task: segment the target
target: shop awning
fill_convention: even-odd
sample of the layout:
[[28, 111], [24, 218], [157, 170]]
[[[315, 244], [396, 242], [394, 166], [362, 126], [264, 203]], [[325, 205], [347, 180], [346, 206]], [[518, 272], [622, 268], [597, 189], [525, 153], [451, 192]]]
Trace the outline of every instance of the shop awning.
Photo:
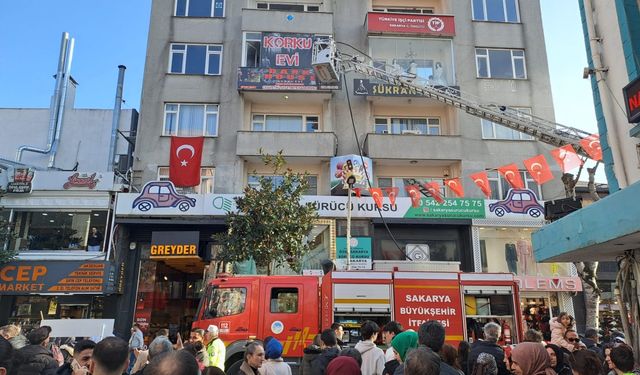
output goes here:
[[622, 255], [625, 250], [636, 249], [640, 247], [640, 204], [637, 199], [640, 195], [640, 181], [614, 193], [557, 221], [547, 225], [532, 234], [532, 243], [536, 260], [540, 262], [562, 262], [615, 260], [617, 256]]
[[48, 209], [62, 209], [66, 210], [79, 209], [108, 209], [110, 202], [110, 194], [107, 192], [89, 192], [85, 193], [77, 192], [68, 192], [36, 192], [29, 194], [20, 195], [16, 194], [6, 195], [0, 199], [0, 205], [6, 209], [22, 209], [26, 210], [31, 209], [43, 210]]

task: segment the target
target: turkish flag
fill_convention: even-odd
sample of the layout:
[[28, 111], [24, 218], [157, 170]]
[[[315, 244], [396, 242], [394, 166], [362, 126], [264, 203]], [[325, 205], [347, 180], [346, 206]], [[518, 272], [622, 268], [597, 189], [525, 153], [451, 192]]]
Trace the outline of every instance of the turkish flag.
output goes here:
[[411, 199], [412, 207], [416, 208], [420, 206], [421, 198], [421, 193], [419, 189], [416, 185], [408, 185], [404, 187], [408, 194]]
[[355, 193], [357, 198], [360, 198], [361, 196], [361, 192], [362, 188], [356, 187], [357, 188], [353, 188], [353, 190]]
[[524, 189], [524, 183], [517, 165], [514, 163], [512, 164], [506, 165], [498, 168], [499, 173], [502, 174], [512, 188], [517, 189]]
[[560, 166], [563, 172], [566, 173], [569, 171], [581, 166], [583, 162], [575, 151], [572, 145], [569, 144], [550, 151], [552, 155], [556, 161]]
[[600, 161], [602, 160], [602, 150], [600, 141], [598, 135], [593, 134], [581, 140], [580, 143], [581, 146], [593, 160]]
[[399, 189], [398, 187], [387, 187], [389, 188], [385, 188], [384, 190], [389, 198], [391, 205], [395, 205], [396, 199]]
[[451, 179], [445, 179], [444, 181], [445, 185], [455, 193], [457, 197], [463, 198], [464, 196], [464, 191], [460, 178], [455, 178]]
[[190, 187], [200, 185], [200, 173], [203, 143], [204, 137], [171, 137], [171, 148], [169, 174], [169, 179], [178, 187]]
[[470, 175], [470, 177], [476, 185], [480, 188], [488, 199], [491, 195], [491, 188], [489, 183], [488, 178], [487, 172], [482, 171], [484, 172], [478, 172], [474, 174]]
[[551, 172], [550, 167], [544, 155], [541, 154], [534, 157], [524, 160], [523, 162], [528, 171], [531, 176], [536, 182], [537, 184], [541, 185], [553, 179], [554, 178]]
[[429, 182], [424, 184], [424, 186], [428, 191], [433, 198], [440, 204], [444, 203], [444, 200], [441, 194], [440, 187], [440, 185], [436, 182]]
[[383, 200], [382, 188], [369, 188], [369, 193], [370, 191], [371, 196], [378, 207], [380, 209], [382, 208]]

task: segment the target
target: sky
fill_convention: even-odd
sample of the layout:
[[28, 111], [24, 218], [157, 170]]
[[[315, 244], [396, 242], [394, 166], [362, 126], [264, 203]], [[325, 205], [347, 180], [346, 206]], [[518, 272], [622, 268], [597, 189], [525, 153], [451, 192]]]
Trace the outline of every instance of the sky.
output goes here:
[[[79, 83], [76, 94], [75, 108], [113, 108], [119, 64], [126, 65], [123, 109], [133, 108], [139, 110], [145, 59], [151, 0], [21, 0], [17, 1], [3, 1], [0, 10], [0, 108], [47, 108], [52, 94], [62, 32], [67, 31], [75, 40], [75, 50], [71, 69], [73, 78]], [[541, 4], [556, 122], [592, 132], [597, 132], [590, 81], [582, 78], [582, 70], [587, 64], [577, 0], [540, 0]], [[596, 181], [607, 182], [601, 166]]]

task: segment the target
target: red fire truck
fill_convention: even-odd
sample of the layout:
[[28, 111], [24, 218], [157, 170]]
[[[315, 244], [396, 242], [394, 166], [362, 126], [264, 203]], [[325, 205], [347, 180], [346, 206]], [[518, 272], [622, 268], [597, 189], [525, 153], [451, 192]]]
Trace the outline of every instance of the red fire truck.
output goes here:
[[439, 320], [446, 328], [446, 341], [456, 346], [460, 340], [473, 340], [480, 337], [480, 329], [485, 322], [493, 321], [503, 325], [503, 344], [516, 343], [522, 334], [517, 283], [512, 274], [497, 274], [448, 272], [360, 271], [338, 272], [334, 271], [322, 276], [239, 276], [221, 277], [211, 280], [205, 291], [193, 327], [206, 329], [210, 324], [216, 324], [227, 347], [226, 368], [230, 370], [239, 366], [246, 343], [252, 340], [261, 340], [271, 335], [283, 343], [283, 357], [293, 363], [299, 362], [305, 348], [311, 343], [315, 335], [335, 322], [341, 323], [345, 329], [344, 342], [354, 344], [359, 340], [359, 326], [365, 320], [373, 320], [381, 326], [392, 319], [400, 322], [404, 328], [417, 330], [420, 324], [429, 320]]

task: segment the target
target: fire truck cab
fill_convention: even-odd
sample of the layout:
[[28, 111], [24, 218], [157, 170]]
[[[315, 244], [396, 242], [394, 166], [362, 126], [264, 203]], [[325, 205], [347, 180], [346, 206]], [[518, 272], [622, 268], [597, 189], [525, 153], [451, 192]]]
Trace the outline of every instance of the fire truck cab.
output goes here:
[[305, 349], [316, 335], [336, 321], [343, 325], [345, 332], [343, 340], [348, 346], [359, 342], [359, 327], [364, 320], [373, 320], [381, 326], [392, 320], [400, 322], [404, 328], [417, 330], [421, 323], [430, 320], [440, 321], [446, 327], [446, 341], [456, 346], [462, 340], [473, 340], [481, 338], [480, 328], [489, 320], [501, 324], [504, 331], [511, 331], [512, 338], [505, 335], [501, 340], [506, 344], [518, 341], [522, 334], [519, 316], [518, 286], [512, 274], [465, 273], [455, 272], [351, 271], [339, 272], [334, 271], [322, 276], [239, 276], [221, 277], [211, 280], [204, 293], [193, 327], [205, 329], [212, 323], [219, 327], [220, 337], [227, 347], [225, 368], [231, 373], [240, 365], [246, 343], [252, 340], [262, 340], [268, 336], [276, 337], [283, 345], [283, 357], [293, 365], [299, 363]]

